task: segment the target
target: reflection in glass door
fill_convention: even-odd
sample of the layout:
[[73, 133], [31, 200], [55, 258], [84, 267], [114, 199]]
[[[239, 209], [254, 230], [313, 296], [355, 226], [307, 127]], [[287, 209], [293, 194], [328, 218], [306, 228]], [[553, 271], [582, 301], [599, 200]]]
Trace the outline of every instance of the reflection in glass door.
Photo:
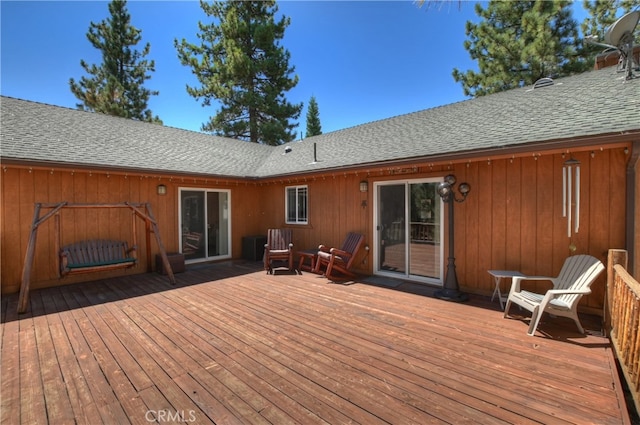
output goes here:
[[376, 273], [380, 274], [414, 279], [434, 283], [442, 284], [442, 261], [441, 232], [442, 226], [441, 201], [437, 193], [437, 186], [440, 180], [429, 180], [394, 182], [376, 184], [376, 199]]
[[377, 229], [379, 236], [378, 251], [379, 265], [380, 270], [404, 274], [406, 274], [406, 256], [407, 254], [405, 244], [406, 224], [405, 226], [406, 206], [405, 195], [406, 189], [404, 184], [378, 185], [378, 199], [377, 206], [378, 222]]
[[204, 260], [219, 257], [228, 257], [230, 252], [229, 191], [218, 191], [194, 189], [180, 189], [180, 224], [181, 251], [185, 256], [185, 260]]

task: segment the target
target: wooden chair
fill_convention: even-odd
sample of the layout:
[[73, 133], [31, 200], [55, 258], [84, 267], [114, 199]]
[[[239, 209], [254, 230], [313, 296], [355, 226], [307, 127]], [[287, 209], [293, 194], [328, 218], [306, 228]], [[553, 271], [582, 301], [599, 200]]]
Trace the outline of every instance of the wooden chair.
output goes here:
[[[574, 320], [581, 334], [585, 332], [579, 320], [577, 312], [578, 303], [582, 296], [591, 292], [590, 286], [598, 276], [605, 268], [601, 261], [594, 257], [587, 255], [576, 255], [567, 258], [558, 276], [554, 277], [534, 276], [517, 276], [512, 278], [512, 284], [505, 308], [504, 317], [507, 318], [510, 305], [514, 303], [532, 312], [528, 335], [533, 336], [538, 326], [541, 317], [544, 312], [557, 316], [569, 317]], [[521, 289], [521, 282], [543, 280], [550, 281], [554, 286], [544, 294], [539, 294], [527, 291]]]
[[341, 248], [331, 248], [320, 244], [314, 271], [316, 273], [321, 273], [321, 268], [326, 267], [324, 275], [331, 280], [339, 280], [339, 276], [335, 276], [334, 272], [337, 271], [350, 278], [354, 278], [355, 274], [350, 271], [351, 267], [356, 255], [364, 241], [364, 235], [352, 232], [347, 234]]
[[287, 263], [287, 267], [289, 271], [294, 270], [293, 261], [293, 256], [292, 229], [268, 229], [267, 236], [267, 242], [264, 246], [264, 269], [269, 273], [273, 273], [272, 261], [283, 261]]

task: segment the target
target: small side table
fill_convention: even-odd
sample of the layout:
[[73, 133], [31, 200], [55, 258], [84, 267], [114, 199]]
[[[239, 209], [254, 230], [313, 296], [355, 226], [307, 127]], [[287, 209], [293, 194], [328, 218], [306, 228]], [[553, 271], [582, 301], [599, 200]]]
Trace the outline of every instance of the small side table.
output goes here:
[[[170, 266], [174, 274], [178, 273], [185, 272], [185, 259], [183, 254], [179, 253], [167, 253], [167, 258]], [[161, 255], [156, 253], [156, 271], [161, 274], [167, 275], [168, 273], [164, 266]]]
[[497, 295], [500, 305], [501, 309], [504, 310], [504, 304], [508, 298], [505, 296], [503, 296], [500, 290], [500, 286], [502, 279], [510, 279], [514, 277], [525, 276], [518, 271], [498, 270], [488, 270], [488, 273], [494, 277], [495, 283], [495, 288], [492, 295], [491, 302]]
[[[310, 250], [298, 251], [297, 253], [299, 256], [299, 265], [298, 270], [303, 270], [311, 272], [314, 270], [316, 263], [318, 249], [308, 249]], [[306, 265], [305, 262], [306, 261], [310, 262], [310, 265]]]

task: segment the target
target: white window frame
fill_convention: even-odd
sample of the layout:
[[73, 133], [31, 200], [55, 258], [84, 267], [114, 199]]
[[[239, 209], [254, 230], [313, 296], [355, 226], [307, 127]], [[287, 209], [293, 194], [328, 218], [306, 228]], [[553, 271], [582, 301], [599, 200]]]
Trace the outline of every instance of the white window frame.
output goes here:
[[[309, 190], [307, 185], [299, 185], [295, 186], [285, 186], [285, 223], [290, 224], [298, 224], [303, 225], [308, 224], [309, 208]], [[295, 220], [293, 221], [289, 219], [289, 195], [291, 190], [295, 191], [295, 198], [296, 202], [295, 209]], [[304, 199], [306, 205], [304, 205], [304, 211], [306, 212], [306, 216], [303, 220], [300, 216], [301, 212], [301, 206], [299, 203], [300, 198], [299, 191], [300, 189], [304, 189], [306, 195]]]

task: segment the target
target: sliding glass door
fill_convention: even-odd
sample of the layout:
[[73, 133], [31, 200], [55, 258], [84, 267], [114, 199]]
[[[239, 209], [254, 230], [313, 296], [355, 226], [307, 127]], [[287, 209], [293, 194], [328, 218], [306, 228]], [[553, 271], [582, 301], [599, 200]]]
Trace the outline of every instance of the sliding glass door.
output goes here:
[[425, 180], [397, 181], [377, 183], [375, 187], [375, 245], [376, 249], [374, 266], [377, 274], [404, 278], [438, 284], [442, 284], [442, 246], [440, 242], [442, 237], [442, 203], [437, 193], [437, 187], [441, 180], [427, 179]]
[[185, 255], [185, 259], [195, 261], [229, 257], [231, 252], [230, 241], [230, 230], [229, 191], [197, 189], [180, 189], [180, 226], [181, 252]]

